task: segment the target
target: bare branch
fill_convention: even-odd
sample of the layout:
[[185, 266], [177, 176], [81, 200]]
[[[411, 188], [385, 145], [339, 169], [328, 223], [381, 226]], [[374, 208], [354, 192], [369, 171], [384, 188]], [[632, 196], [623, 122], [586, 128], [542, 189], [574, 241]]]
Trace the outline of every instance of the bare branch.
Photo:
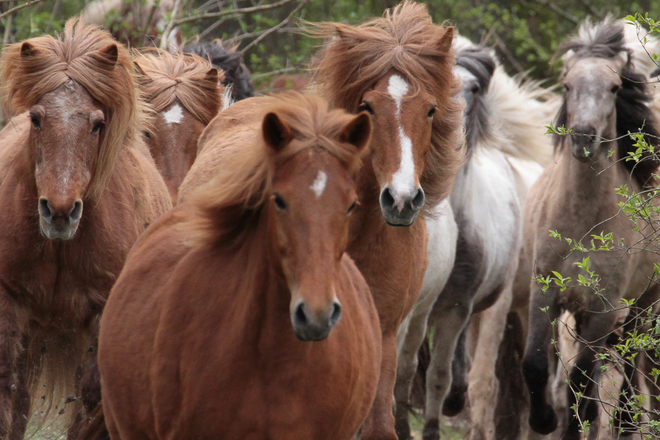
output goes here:
[[296, 67], [289, 67], [281, 69], [280, 69], [260, 74], [254, 75], [251, 77], [255, 80], [270, 76], [273, 76], [290, 72], [298, 70], [298, 68]]
[[17, 11], [25, 8], [42, 2], [46, 0], [33, 0], [23, 4], [15, 7], [8, 10], [0, 15], [0, 19], [12, 14]]
[[310, 0], [302, 0], [296, 8], [281, 22], [277, 25], [271, 28], [267, 31], [254, 40], [244, 48], [242, 50], [243, 54], [249, 50], [254, 47], [266, 37], [276, 31], [286, 26], [294, 17]]
[[183, 18], [177, 20], [173, 20], [174, 25], [178, 25], [189, 22], [201, 19], [222, 17], [229, 16], [238, 16], [242, 15], [276, 8], [292, 2], [294, 0], [282, 0], [275, 3], [251, 7], [227, 10], [213, 13], [208, 13], [191, 16]]
[[169, 36], [171, 32], [175, 25], [176, 20], [176, 16], [177, 16], [181, 7], [182, 0], [175, 0], [174, 6], [171, 14], [170, 19], [165, 28], [161, 37], [160, 46], [159, 46], [161, 50], [167, 50], [169, 41]]

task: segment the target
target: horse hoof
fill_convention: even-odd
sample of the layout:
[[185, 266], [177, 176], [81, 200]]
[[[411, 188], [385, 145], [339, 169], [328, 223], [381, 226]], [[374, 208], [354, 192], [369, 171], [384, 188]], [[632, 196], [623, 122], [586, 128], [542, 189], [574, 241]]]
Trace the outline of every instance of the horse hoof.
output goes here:
[[423, 429], [423, 433], [422, 440], [439, 440], [440, 436], [439, 423], [439, 419], [431, 419], [426, 422]]
[[459, 414], [463, 409], [465, 405], [465, 395], [464, 391], [459, 393], [450, 393], [445, 399], [443, 403], [442, 412], [443, 416], [453, 417]]
[[537, 417], [537, 418], [530, 416], [529, 420], [529, 424], [532, 430], [542, 435], [546, 435], [551, 433], [555, 431], [557, 427], [557, 419], [555, 413], [553, 409], [550, 408], [543, 412], [542, 417]]

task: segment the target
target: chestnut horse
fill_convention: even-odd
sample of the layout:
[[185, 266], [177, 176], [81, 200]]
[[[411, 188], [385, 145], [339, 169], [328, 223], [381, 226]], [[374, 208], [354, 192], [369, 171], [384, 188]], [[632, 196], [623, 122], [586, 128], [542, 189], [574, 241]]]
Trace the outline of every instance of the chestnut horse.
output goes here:
[[[99, 316], [110, 291], [136, 238], [153, 220], [172, 206], [166, 187], [142, 141], [142, 128], [145, 122], [144, 104], [138, 100], [130, 54], [104, 31], [71, 18], [60, 37], [43, 36], [10, 46], [4, 51], [0, 65], [4, 103], [15, 115], [0, 134], [0, 204], [7, 207], [0, 216], [3, 226], [0, 232], [0, 391], [3, 409], [0, 413], [0, 439], [23, 439], [33, 396], [36, 400], [47, 391], [52, 395], [53, 406], [64, 404], [56, 398], [74, 394], [81, 398], [87, 411], [99, 401], [100, 384], [98, 380], [95, 349]], [[78, 389], [74, 391], [60, 388], [73, 381]]]
[[375, 397], [380, 360], [380, 331], [377, 313], [366, 282], [345, 252], [350, 219], [357, 202], [353, 176], [361, 161], [360, 155], [369, 142], [371, 126], [367, 113], [353, 116], [339, 110], [328, 111], [326, 102], [317, 97], [292, 94], [282, 97], [251, 98], [228, 108], [232, 123], [221, 117], [211, 122], [203, 151], [222, 157], [214, 178], [150, 228], [133, 249], [109, 300], [102, 319], [99, 358], [107, 424], [113, 439], [308, 439], [351, 440], [363, 422]]
[[[585, 273], [576, 267], [586, 256], [590, 256], [589, 269], [600, 275], [602, 291], [598, 295], [588, 286], [572, 286], [563, 290], [553, 284], [544, 293], [532, 282], [529, 315], [529, 329], [523, 361], [523, 373], [531, 396], [530, 427], [540, 434], [548, 434], [556, 429], [559, 416], [565, 420], [563, 439], [580, 439], [581, 421], [590, 421], [592, 436], [597, 435], [598, 402], [593, 400], [600, 373], [598, 355], [603, 352], [608, 337], [615, 325], [622, 299], [636, 299], [637, 310], [645, 310], [657, 300], [660, 292], [653, 280], [655, 253], [644, 251], [645, 244], [631, 251], [619, 247], [609, 252], [571, 252], [567, 244], [548, 237], [548, 230], [556, 230], [564, 237], [580, 240], [602, 231], [613, 232], [616, 243], [635, 244], [644, 239], [644, 225], [641, 219], [636, 225], [620, 211], [619, 202], [623, 201], [614, 188], [625, 186], [638, 193], [652, 183], [659, 161], [645, 158], [639, 162], [625, 160], [637, 148], [628, 133], [645, 132], [649, 143], [658, 137], [658, 124], [649, 106], [652, 97], [646, 86], [644, 75], [636, 72], [626, 46], [622, 24], [606, 21], [593, 25], [587, 21], [576, 36], [563, 46], [565, 70], [562, 77], [565, 88], [563, 103], [555, 124], [573, 132], [571, 137], [557, 137], [555, 160], [543, 173], [529, 194], [525, 215], [524, 240], [531, 251], [534, 274], [546, 277], [555, 271], [574, 280]], [[567, 399], [569, 411], [558, 416], [546, 397], [549, 369], [548, 351], [554, 331], [552, 324], [566, 309], [575, 315], [579, 343], [578, 354], [570, 372]], [[631, 330], [635, 324], [632, 311], [624, 327], [624, 334]], [[627, 381], [632, 381], [634, 363], [626, 366]], [[577, 401], [576, 392], [585, 397]], [[580, 418], [573, 417], [574, 407]], [[625, 423], [626, 410], [620, 420]]]
[[195, 55], [173, 55], [163, 51], [134, 54], [134, 60], [138, 75], [138, 83], [146, 100], [157, 114], [145, 134], [150, 151], [158, 169], [165, 180], [173, 202], [176, 201], [179, 186], [193, 163], [197, 155], [197, 142], [200, 134], [221, 108], [224, 88], [221, 84], [223, 73], [212, 66], [210, 62]]
[[397, 367], [397, 330], [418, 299], [427, 265], [427, 229], [425, 219], [450, 193], [455, 176], [463, 162], [462, 137], [462, 106], [457, 96], [460, 92], [460, 83], [452, 74], [454, 59], [452, 50], [453, 28], [435, 25], [423, 4], [405, 1], [381, 17], [356, 27], [337, 23], [316, 24], [312, 35], [329, 40], [315, 70], [316, 85], [334, 106], [353, 112], [364, 110], [372, 115], [374, 130], [369, 159], [357, 178], [357, 190], [361, 204], [352, 219], [348, 250], [370, 286], [379, 314], [383, 338], [383, 360], [377, 397], [361, 437], [370, 440], [396, 439], [392, 403]]

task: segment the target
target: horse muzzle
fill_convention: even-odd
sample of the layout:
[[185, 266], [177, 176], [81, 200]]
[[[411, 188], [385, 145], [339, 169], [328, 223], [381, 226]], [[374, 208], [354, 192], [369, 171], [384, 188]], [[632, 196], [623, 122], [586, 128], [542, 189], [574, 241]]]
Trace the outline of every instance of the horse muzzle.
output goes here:
[[341, 304], [337, 301], [333, 301], [328, 308], [318, 311], [313, 311], [305, 305], [304, 301], [300, 301], [294, 309], [291, 318], [294, 331], [297, 338], [302, 341], [321, 341], [327, 338], [333, 328], [339, 320], [341, 316]]
[[40, 220], [40, 228], [43, 235], [47, 238], [53, 240], [68, 240], [74, 237], [79, 225], [82, 215], [83, 205], [82, 201], [78, 199], [71, 203], [58, 204], [51, 201], [44, 197], [39, 198], [39, 204], [38, 208]]
[[391, 226], [407, 227], [412, 225], [416, 219], [424, 205], [425, 199], [425, 195], [423, 189], [419, 186], [414, 192], [406, 193], [400, 193], [387, 186], [381, 191], [380, 200], [381, 211], [387, 224]]

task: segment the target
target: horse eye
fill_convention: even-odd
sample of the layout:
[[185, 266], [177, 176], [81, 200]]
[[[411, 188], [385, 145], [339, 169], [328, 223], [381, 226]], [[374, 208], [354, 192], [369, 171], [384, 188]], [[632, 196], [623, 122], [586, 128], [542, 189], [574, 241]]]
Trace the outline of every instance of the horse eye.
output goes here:
[[566, 92], [569, 92], [570, 91], [570, 87], [566, 84], [564, 84], [564, 88]]
[[149, 139], [151, 138], [151, 134], [147, 131], [144, 131], [143, 134], [145, 137], [145, 138]]
[[473, 94], [477, 94], [481, 89], [479, 85], [478, 84], [474, 84], [471, 88], [471, 93]]
[[430, 109], [428, 113], [428, 117], [431, 118], [432, 118], [434, 114], [436, 111], [436, 107], [434, 107]]
[[348, 209], [347, 214], [349, 214], [353, 211], [357, 204], [357, 201], [354, 201]]
[[105, 122], [101, 120], [96, 122], [93, 127], [91, 133], [93, 135], [97, 134], [100, 130], [104, 123]]
[[360, 105], [358, 109], [360, 110], [358, 111], [365, 111], [372, 115], [374, 114], [374, 111], [370, 105], [365, 101], [363, 101]]
[[274, 201], [276, 205], [279, 210], [285, 210], [287, 206], [283, 199], [282, 198], [279, 194], [275, 194], [274, 199]]
[[619, 85], [613, 85], [611, 89], [611, 93], [615, 94], [619, 91], [620, 87]]
[[31, 120], [32, 124], [35, 129], [40, 131], [41, 129], [41, 119], [40, 115], [34, 112], [31, 112], [30, 115]]

